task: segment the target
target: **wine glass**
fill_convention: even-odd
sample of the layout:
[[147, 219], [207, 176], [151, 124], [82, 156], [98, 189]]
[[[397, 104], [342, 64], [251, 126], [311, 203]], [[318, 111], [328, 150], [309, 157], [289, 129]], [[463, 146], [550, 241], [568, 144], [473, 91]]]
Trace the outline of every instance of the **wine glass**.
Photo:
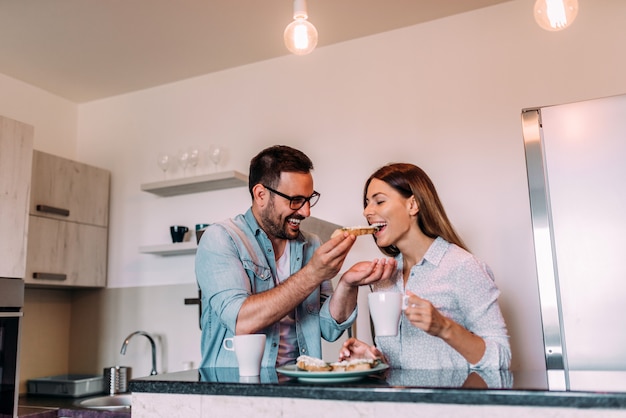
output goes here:
[[195, 169], [198, 164], [200, 152], [197, 148], [193, 148], [189, 150], [189, 157], [188, 161], [189, 165], [195, 173]]
[[186, 174], [186, 170], [189, 163], [189, 151], [185, 149], [183, 149], [179, 151], [178, 156], [178, 162], [181, 167], [183, 170], [183, 176], [187, 175]]
[[214, 164], [215, 170], [216, 171], [217, 171], [222, 155], [222, 149], [219, 145], [212, 144], [209, 148], [209, 157], [213, 164]]
[[170, 166], [171, 159], [168, 153], [159, 153], [157, 159], [157, 164], [162, 171], [163, 171], [164, 179], [166, 179], [166, 173]]

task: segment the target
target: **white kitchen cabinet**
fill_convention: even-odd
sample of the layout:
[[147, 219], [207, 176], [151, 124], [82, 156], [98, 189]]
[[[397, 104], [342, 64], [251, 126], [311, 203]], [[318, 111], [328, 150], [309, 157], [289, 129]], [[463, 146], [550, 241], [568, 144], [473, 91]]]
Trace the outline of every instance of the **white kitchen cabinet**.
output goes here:
[[106, 170], [38, 151], [34, 151], [33, 160], [28, 245], [25, 281], [28, 286], [62, 287], [105, 287], [106, 283], [110, 173]]
[[25, 274], [27, 232], [28, 220], [28, 211], [33, 145], [34, 127], [5, 117], [0, 116], [0, 260], [0, 277], [23, 278]]

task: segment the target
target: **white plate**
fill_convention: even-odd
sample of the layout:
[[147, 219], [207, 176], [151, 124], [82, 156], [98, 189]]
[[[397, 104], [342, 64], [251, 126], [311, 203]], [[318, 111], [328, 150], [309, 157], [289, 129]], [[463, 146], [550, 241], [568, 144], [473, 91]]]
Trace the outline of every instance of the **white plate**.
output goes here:
[[295, 364], [282, 366], [275, 369], [276, 371], [286, 376], [298, 378], [300, 381], [312, 383], [333, 383], [352, 382], [357, 381], [369, 375], [380, 373], [390, 367], [387, 364], [381, 363], [369, 370], [353, 371], [347, 371], [343, 372], [337, 371], [333, 372], [329, 371], [314, 372], [299, 370]]

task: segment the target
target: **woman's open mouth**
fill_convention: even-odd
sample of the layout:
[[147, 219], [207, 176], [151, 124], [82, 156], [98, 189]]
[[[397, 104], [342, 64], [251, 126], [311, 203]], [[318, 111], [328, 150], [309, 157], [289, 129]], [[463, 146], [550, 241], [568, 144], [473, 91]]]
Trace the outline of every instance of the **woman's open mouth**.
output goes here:
[[377, 229], [374, 235], [376, 235], [383, 230], [384, 230], [387, 225], [387, 223], [385, 222], [376, 222], [378, 223], [373, 223], [369, 225]]

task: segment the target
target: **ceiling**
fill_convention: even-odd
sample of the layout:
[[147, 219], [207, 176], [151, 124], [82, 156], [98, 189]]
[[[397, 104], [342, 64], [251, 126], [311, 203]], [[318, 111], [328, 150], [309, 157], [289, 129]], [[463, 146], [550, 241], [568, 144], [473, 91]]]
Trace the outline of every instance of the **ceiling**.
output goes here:
[[[0, 72], [78, 103], [100, 99], [289, 54], [283, 44], [282, 35], [285, 26], [292, 20], [293, 2], [288, 0], [0, 0]], [[309, 20], [317, 27], [319, 34], [319, 47], [416, 24], [504, 2], [509, 0], [308, 0]]]

